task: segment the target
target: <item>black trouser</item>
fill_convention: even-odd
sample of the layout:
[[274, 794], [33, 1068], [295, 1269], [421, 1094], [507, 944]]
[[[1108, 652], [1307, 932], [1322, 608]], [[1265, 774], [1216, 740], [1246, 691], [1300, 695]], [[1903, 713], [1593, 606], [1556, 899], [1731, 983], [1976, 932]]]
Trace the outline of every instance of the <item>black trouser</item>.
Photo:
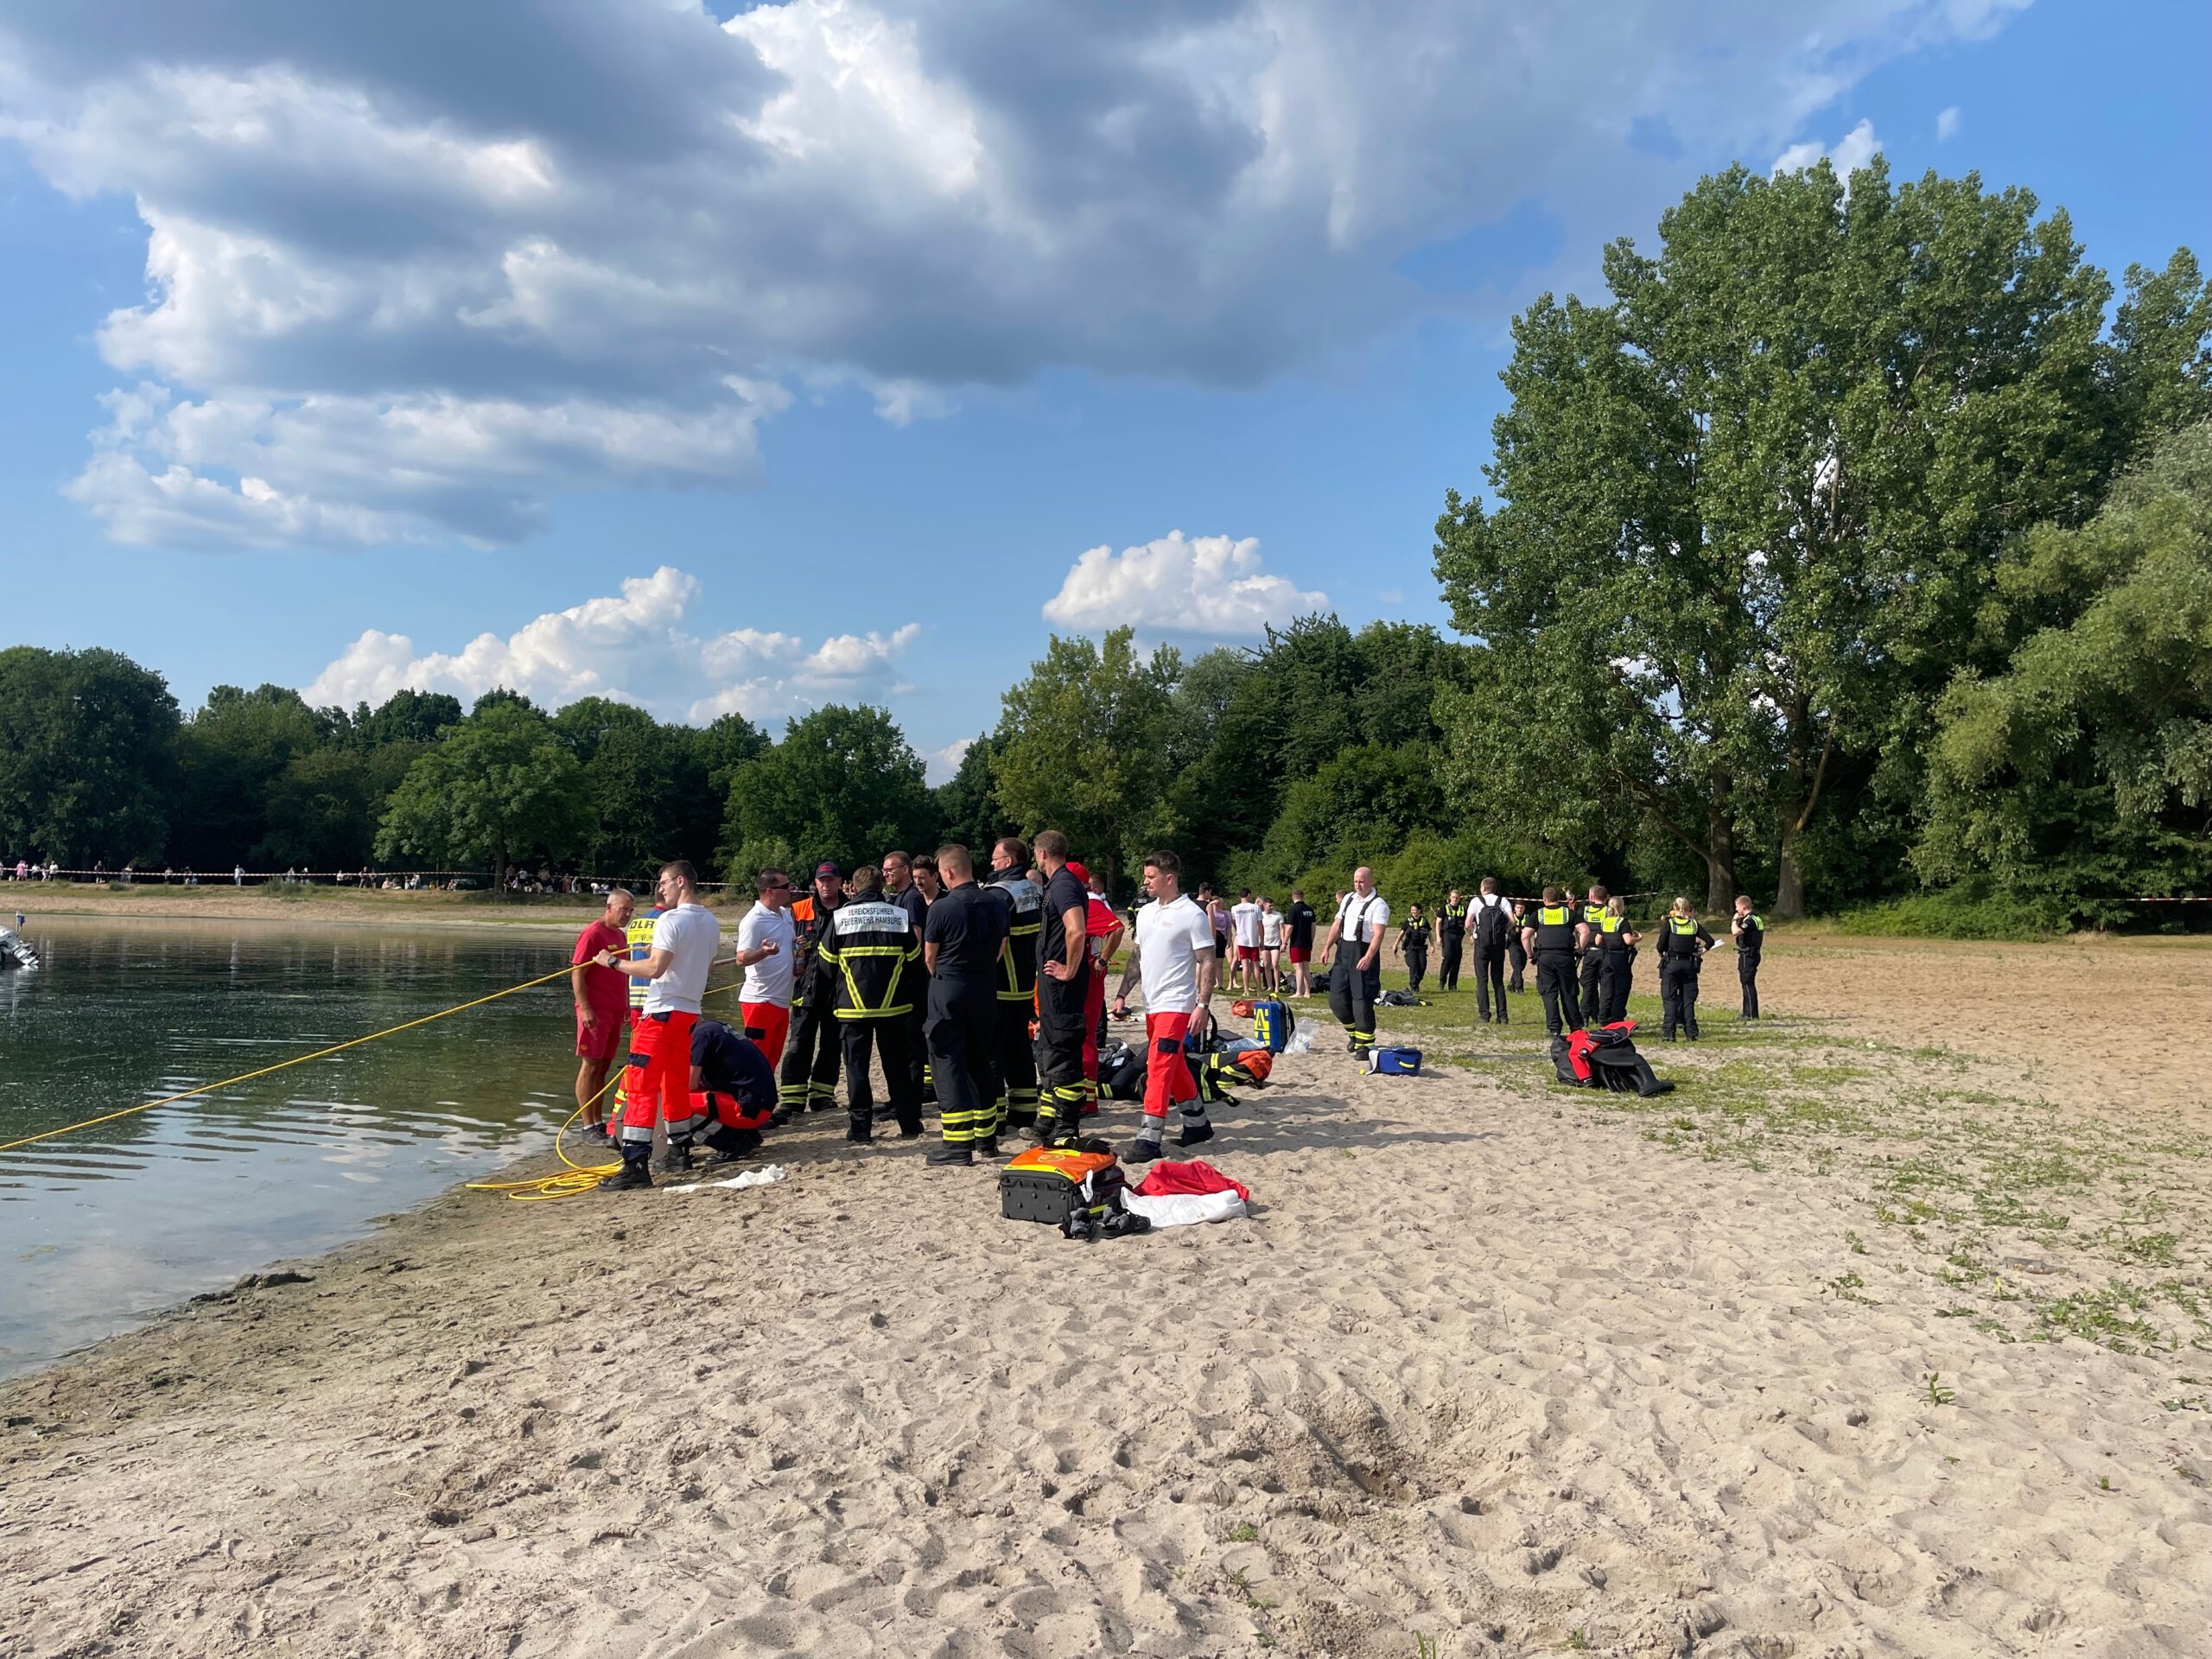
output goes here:
[[1611, 1024], [1625, 1018], [1632, 980], [1632, 957], [1627, 949], [1601, 950], [1599, 988], [1600, 1024]]
[[1602, 964], [1600, 947], [1592, 946], [1585, 950], [1580, 959], [1579, 973], [1580, 1006], [1582, 1022], [1587, 1027], [1602, 1023], [1599, 1018], [1602, 1007], [1599, 982]]
[[1083, 1059], [1085, 1038], [1086, 1003], [1090, 974], [1096, 971], [1085, 957], [1085, 970], [1073, 980], [1065, 982], [1041, 976], [1038, 988], [1039, 1028], [1037, 1046], [1042, 1088], [1037, 1109], [1038, 1130], [1046, 1137], [1077, 1129], [1087, 1099]]
[[946, 1146], [963, 1147], [995, 1137], [998, 1123], [992, 1064], [998, 1039], [1000, 1008], [994, 981], [967, 982], [939, 975], [931, 978], [925, 1031], [938, 1103], [941, 1133]]
[[1375, 1034], [1374, 1003], [1380, 991], [1379, 959], [1363, 972], [1359, 964], [1366, 946], [1357, 942], [1340, 938], [1330, 976], [1329, 994], [1332, 1013], [1349, 1029], [1355, 1052], [1371, 1047]]
[[1463, 958], [1463, 935], [1447, 934], [1442, 939], [1437, 982], [1441, 989], [1457, 989]]
[[1035, 1046], [1030, 1033], [1031, 1004], [1026, 1000], [1017, 1002], [1001, 999], [993, 1067], [996, 1097], [995, 1121], [1018, 1128], [1027, 1128], [1035, 1122], [1039, 1097]]
[[1757, 976], [1760, 963], [1759, 952], [1745, 954], [1739, 950], [1738, 956], [1738, 968], [1742, 996], [1742, 1016], [1749, 1020], [1760, 1018], [1757, 984]]
[[915, 982], [916, 969], [910, 969], [910, 982], [914, 990], [913, 1008], [908, 1018], [907, 1058], [913, 1095], [918, 1104], [925, 1103], [931, 1096], [931, 1081], [927, 1044], [925, 1031], [929, 1003], [929, 981], [925, 972]]
[[1408, 946], [1402, 947], [1408, 974], [1408, 989], [1417, 994], [1427, 970], [1427, 955], [1426, 947]]
[[1527, 951], [1516, 931], [1509, 935], [1506, 945], [1506, 954], [1512, 969], [1509, 989], [1518, 994], [1524, 990], [1524, 973], [1528, 958]]
[[1536, 986], [1542, 1005], [1547, 1032], [1554, 1038], [1583, 1027], [1577, 995], [1575, 960], [1572, 951], [1538, 951], [1535, 959]]
[[921, 1133], [920, 1100], [910, 1062], [908, 1014], [894, 1014], [872, 1019], [858, 1019], [839, 1021], [849, 1106], [849, 1139], [862, 1141], [871, 1139], [874, 1102], [869, 1062], [871, 1043], [880, 1059], [892, 1109], [902, 1134], [911, 1136]]
[[[1494, 1018], [1491, 1004], [1494, 994], [1496, 1003], [1495, 1019], [1502, 1024], [1508, 1020], [1504, 973], [1505, 954], [1503, 946], [1484, 947], [1478, 943], [1474, 953], [1473, 968], [1479, 1018], [1485, 1022]], [[1521, 987], [1520, 973], [1516, 968], [1514, 978], [1515, 989]]]
[[810, 975], [802, 1002], [794, 1007], [791, 1030], [779, 1071], [779, 1109], [788, 1116], [802, 1110], [823, 1110], [833, 1104], [838, 1071], [841, 1041], [834, 1015], [835, 984], [819, 975]]
[[1671, 956], [1662, 958], [1660, 971], [1664, 1036], [1673, 1041], [1679, 1027], [1694, 1041], [1700, 1035], [1694, 1011], [1698, 993], [1700, 964], [1695, 959]]

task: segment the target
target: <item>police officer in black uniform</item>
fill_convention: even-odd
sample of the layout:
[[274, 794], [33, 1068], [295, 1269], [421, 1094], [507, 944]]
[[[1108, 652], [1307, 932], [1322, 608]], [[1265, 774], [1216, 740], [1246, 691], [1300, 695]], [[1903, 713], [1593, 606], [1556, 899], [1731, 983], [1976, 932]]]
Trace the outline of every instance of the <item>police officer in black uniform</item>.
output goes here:
[[1568, 1031], [1582, 1029], [1575, 976], [1576, 956], [1588, 945], [1592, 927], [1577, 920], [1576, 910], [1556, 886], [1546, 886], [1541, 901], [1522, 931], [1523, 944], [1535, 966], [1538, 993], [1541, 1001], [1548, 1033], [1555, 1039]]
[[1029, 878], [1030, 850], [1019, 837], [1005, 837], [995, 843], [992, 855], [993, 871], [989, 889], [1007, 906], [1007, 946], [1001, 957], [999, 989], [1000, 1027], [996, 1054], [996, 1074], [999, 1080], [998, 1122], [1024, 1130], [1033, 1127], [1039, 1108], [1035, 1046], [1031, 1033], [1038, 967], [1038, 946], [1044, 919], [1042, 889]]
[[1440, 990], [1456, 990], [1462, 963], [1466, 925], [1464, 905], [1458, 889], [1452, 889], [1435, 922], [1440, 951], [1437, 982]]
[[927, 1158], [931, 1165], [969, 1165], [976, 1153], [996, 1154], [997, 1115], [991, 1065], [998, 1041], [1000, 958], [1007, 945], [1006, 900], [976, 884], [969, 850], [957, 844], [940, 848], [936, 858], [943, 890], [931, 905], [925, 929], [925, 961], [930, 974], [930, 1009], [925, 1027], [939, 1109], [941, 1141]]
[[[1602, 967], [1602, 956], [1586, 944], [1581, 956], [1580, 971], [1580, 1006], [1582, 1023], [1586, 1026], [1599, 1024], [1603, 1004], [1598, 987]], [[1610, 894], [1603, 884], [1593, 884], [1588, 890], [1587, 901], [1581, 906], [1580, 922], [1587, 931], [1586, 940], [1595, 941]]]
[[1599, 984], [1601, 1024], [1612, 1024], [1625, 1018], [1632, 975], [1634, 949], [1641, 936], [1626, 920], [1624, 900], [1616, 896], [1609, 900], [1599, 921], [1596, 953], [1600, 963]]
[[820, 963], [817, 948], [842, 898], [842, 875], [836, 862], [826, 860], [817, 867], [810, 895], [791, 906], [795, 950], [792, 1023], [780, 1071], [778, 1116], [785, 1121], [801, 1111], [828, 1109], [834, 1103], [841, 1043], [833, 1014], [836, 982]]
[[[1495, 1018], [1499, 1024], [1509, 1022], [1504, 972], [1509, 944], [1518, 951], [1517, 930], [1507, 902], [1498, 894], [1497, 877], [1484, 877], [1478, 895], [1468, 906], [1466, 925], [1471, 938], [1479, 1020], [1485, 1024], [1493, 1019], [1492, 999], [1496, 1001]], [[1512, 988], [1521, 989], [1521, 970], [1516, 962]]]
[[1408, 905], [1408, 913], [1399, 930], [1399, 947], [1408, 973], [1408, 991], [1417, 995], [1427, 970], [1432, 930], [1431, 921], [1423, 914], [1418, 902]]
[[1705, 953], [1715, 942], [1695, 916], [1687, 898], [1677, 897], [1661, 927], [1658, 943], [1664, 1036], [1669, 1042], [1675, 1041], [1678, 1028], [1694, 1043], [1700, 1038], [1695, 1013], [1700, 966]]
[[1039, 833], [1033, 846], [1038, 864], [1046, 879], [1041, 899], [1042, 926], [1037, 940], [1036, 981], [1042, 1088], [1037, 1116], [1037, 1132], [1043, 1141], [1080, 1132], [1081, 1119], [1088, 1102], [1084, 1062], [1087, 1007], [1094, 967], [1088, 938], [1089, 893], [1068, 866], [1068, 841], [1062, 832], [1048, 829]]
[[1741, 1018], [1756, 1021], [1760, 1016], [1756, 982], [1762, 954], [1764, 929], [1763, 918], [1753, 912], [1751, 899], [1746, 895], [1738, 895], [1730, 925], [1737, 952], [1739, 982], [1742, 995]]
[[885, 899], [876, 867], [863, 865], [853, 875], [854, 893], [835, 912], [816, 949], [834, 985], [833, 1010], [840, 1032], [849, 1105], [848, 1140], [864, 1144], [872, 1138], [874, 1104], [869, 1065], [871, 1045], [880, 1059], [894, 1116], [903, 1139], [917, 1139], [922, 1132], [920, 1103], [909, 1065], [907, 1032], [912, 995], [920, 976], [912, 971], [921, 953], [907, 910]]

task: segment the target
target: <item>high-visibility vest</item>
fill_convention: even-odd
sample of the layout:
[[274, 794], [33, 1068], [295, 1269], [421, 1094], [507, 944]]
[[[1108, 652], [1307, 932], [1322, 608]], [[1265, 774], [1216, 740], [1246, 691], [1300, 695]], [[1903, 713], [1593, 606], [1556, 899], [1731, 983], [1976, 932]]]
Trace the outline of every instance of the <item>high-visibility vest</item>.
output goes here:
[[1625, 929], [1626, 920], [1624, 916], [1612, 914], [1609, 912], [1600, 916], [1598, 924], [1599, 929], [1603, 948], [1609, 951], [1622, 951], [1626, 950], [1626, 943], [1622, 936]]
[[1571, 951], [1576, 944], [1574, 912], [1570, 906], [1544, 905], [1538, 907], [1535, 926], [1535, 947], [1539, 951]]

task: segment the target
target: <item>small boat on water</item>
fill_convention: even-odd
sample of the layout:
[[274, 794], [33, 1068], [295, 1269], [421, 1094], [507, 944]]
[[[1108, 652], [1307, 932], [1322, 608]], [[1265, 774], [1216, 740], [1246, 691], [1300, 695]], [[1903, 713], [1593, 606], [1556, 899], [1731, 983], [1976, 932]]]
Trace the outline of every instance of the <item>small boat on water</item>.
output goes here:
[[[0, 924], [0, 969], [35, 969], [41, 966], [41, 959], [35, 947], [13, 928]], [[19, 926], [24, 918], [19, 915], [16, 919]]]

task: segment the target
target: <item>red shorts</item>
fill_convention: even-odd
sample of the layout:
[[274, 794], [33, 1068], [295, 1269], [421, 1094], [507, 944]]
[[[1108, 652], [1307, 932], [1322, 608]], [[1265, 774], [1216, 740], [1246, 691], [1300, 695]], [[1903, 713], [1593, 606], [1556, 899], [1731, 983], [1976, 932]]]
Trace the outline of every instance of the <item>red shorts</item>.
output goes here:
[[1260, 958], [1260, 947], [1240, 944], [1236, 948], [1236, 960], [1244, 963], [1257, 963]]
[[741, 1006], [743, 1034], [753, 1040], [773, 1068], [779, 1065], [787, 1040], [791, 1011], [787, 1006], [765, 1002], [742, 1001]]
[[576, 1056], [594, 1060], [612, 1059], [615, 1057], [627, 1022], [628, 1010], [626, 1005], [611, 1009], [598, 1008], [599, 1022], [595, 1030], [587, 1027], [580, 1014], [575, 1020]]
[[1165, 1118], [1171, 1104], [1195, 1098], [1198, 1091], [1186, 1063], [1185, 1042], [1193, 1015], [1187, 1013], [1147, 1014], [1147, 1066], [1144, 1116], [1152, 1118]]
[[1294, 965], [1308, 963], [1310, 958], [1310, 950], [1306, 948], [1294, 945], [1288, 948], [1289, 959]]

